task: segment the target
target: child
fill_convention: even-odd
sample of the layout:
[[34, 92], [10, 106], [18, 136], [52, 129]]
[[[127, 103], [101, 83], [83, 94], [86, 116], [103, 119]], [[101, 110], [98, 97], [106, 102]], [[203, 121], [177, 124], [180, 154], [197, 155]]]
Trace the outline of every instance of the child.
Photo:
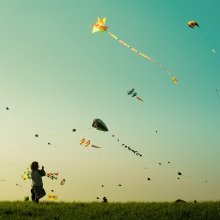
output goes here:
[[46, 174], [44, 170], [44, 169], [43, 165], [41, 170], [37, 169], [39, 168], [38, 162], [37, 161], [33, 161], [31, 165], [31, 169], [32, 187], [31, 191], [32, 195], [31, 197], [34, 202], [38, 203], [40, 198], [44, 197], [46, 194], [46, 193], [43, 187], [42, 176], [45, 176]]

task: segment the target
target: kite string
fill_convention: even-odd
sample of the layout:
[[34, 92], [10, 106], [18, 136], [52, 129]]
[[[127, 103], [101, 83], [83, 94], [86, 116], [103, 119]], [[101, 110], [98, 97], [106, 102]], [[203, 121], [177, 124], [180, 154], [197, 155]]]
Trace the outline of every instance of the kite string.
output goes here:
[[131, 50], [136, 53], [143, 57], [149, 61], [150, 61], [156, 64], [162, 68], [166, 73], [170, 75], [171, 74], [169, 70], [163, 65], [147, 55], [142, 53], [142, 52], [139, 51], [132, 47], [128, 44], [122, 40], [120, 39], [112, 33], [109, 31], [106, 32], [114, 39], [117, 40], [117, 41]]

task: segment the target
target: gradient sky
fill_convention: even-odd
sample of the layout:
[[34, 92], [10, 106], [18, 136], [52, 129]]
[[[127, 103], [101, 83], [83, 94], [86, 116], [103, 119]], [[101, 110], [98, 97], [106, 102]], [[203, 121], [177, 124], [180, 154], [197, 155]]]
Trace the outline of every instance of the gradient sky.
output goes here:
[[[111, 201], [173, 201], [179, 198], [189, 201], [198, 200], [219, 200], [220, 196], [219, 186], [220, 182], [219, 164], [220, 146], [220, 98], [216, 92], [216, 88], [220, 92], [219, 56], [220, 52], [220, 37], [219, 20], [220, 2], [216, 0], [205, 1], [139, 0], [110, 0], [37, 0], [0, 0], [0, 122], [0, 178], [7, 181], [0, 181], [0, 200], [21, 200], [30, 194], [31, 180], [24, 181], [21, 177], [24, 170], [35, 160], [45, 167], [46, 172], [59, 172], [59, 181], [43, 178], [45, 189], [49, 194], [52, 188], [62, 201], [95, 201], [97, 196], [101, 198], [105, 196]], [[179, 80], [178, 86], [171, 83], [170, 76], [157, 65], [132, 52], [105, 33], [91, 34], [92, 26], [98, 17], [107, 17], [106, 24], [111, 32], [132, 46], [166, 66]], [[109, 128], [109, 132], [102, 132], [90, 128], [94, 118], [101, 118]], [[92, 143], [102, 147], [98, 149], [81, 147], [79, 142], [82, 137], [90, 139]], [[135, 99], [127, 96], [127, 90], [134, 88], [145, 103], [139, 102]], [[143, 157], [136, 156], [121, 145], [123, 143], [142, 153]], [[200, 24], [200, 28], [191, 29], [187, 25], [188, 20], [195, 20]], [[67, 181], [63, 187], [58, 184], [63, 177]], [[177, 172], [182, 172], [181, 180], [177, 180]], [[152, 181], [146, 181], [149, 176]], [[78, 131], [72, 132], [73, 127]]]

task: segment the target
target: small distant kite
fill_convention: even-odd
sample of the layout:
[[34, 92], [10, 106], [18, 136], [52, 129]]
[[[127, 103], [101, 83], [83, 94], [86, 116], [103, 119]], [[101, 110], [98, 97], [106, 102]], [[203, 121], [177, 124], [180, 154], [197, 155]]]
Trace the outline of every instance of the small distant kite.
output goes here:
[[92, 125], [92, 127], [97, 128], [95, 129], [102, 131], [106, 131], [104, 132], [108, 131], [108, 129], [104, 122], [100, 119], [94, 119]]
[[182, 175], [182, 173], [180, 172], [178, 172], [178, 175]]
[[152, 179], [148, 178], [146, 179], [149, 181]]
[[66, 179], [62, 179], [60, 183], [60, 185], [64, 185], [66, 181]]
[[47, 173], [46, 176], [52, 180], [55, 180], [53, 179], [57, 180], [58, 178], [58, 174], [60, 173], [56, 172], [53, 172], [55, 173]]
[[212, 49], [211, 51], [216, 54], [217, 53], [215, 49]]
[[220, 95], [218, 91], [218, 89], [216, 89], [216, 93], [219, 98], [220, 96]]
[[195, 26], [200, 27], [198, 23], [194, 20], [190, 21], [189, 20], [188, 25], [189, 27], [194, 29]]
[[176, 83], [177, 85], [178, 81], [176, 77], [172, 77], [172, 80], [175, 85]]
[[80, 141], [80, 145], [83, 145], [84, 143], [85, 147], [91, 146], [90, 147], [97, 148], [102, 148], [95, 145], [92, 144], [90, 146], [90, 142], [91, 143], [90, 140], [85, 141], [87, 140], [84, 138], [83, 137]]
[[54, 194], [48, 194], [48, 200], [52, 201], [56, 201], [58, 198], [58, 196]]
[[9, 110], [9, 107], [6, 107], [6, 110]]
[[16, 186], [23, 187], [22, 185], [16, 184]]
[[22, 176], [22, 179], [25, 180], [31, 179], [31, 171], [28, 167], [24, 172]]
[[144, 101], [139, 97], [137, 96], [137, 92], [134, 91], [134, 88], [131, 89], [131, 90], [127, 92], [127, 94], [133, 96], [131, 97], [136, 97], [136, 99], [142, 102]]
[[76, 132], [76, 129], [72, 129], [73, 132]]
[[35, 134], [35, 137], [39, 137], [39, 135], [37, 134]]
[[123, 186], [120, 184], [118, 184], [118, 186]]
[[93, 25], [92, 33], [101, 32], [107, 32], [112, 38], [116, 40], [124, 46], [128, 48], [135, 53], [141, 56], [147, 60], [156, 64], [161, 67], [164, 71], [170, 75], [171, 74], [169, 70], [163, 65], [152, 58], [145, 54], [144, 54], [131, 46], [119, 38], [109, 31], [107, 26], [105, 26], [106, 18], [106, 17], [104, 18], [98, 18], [97, 22]]

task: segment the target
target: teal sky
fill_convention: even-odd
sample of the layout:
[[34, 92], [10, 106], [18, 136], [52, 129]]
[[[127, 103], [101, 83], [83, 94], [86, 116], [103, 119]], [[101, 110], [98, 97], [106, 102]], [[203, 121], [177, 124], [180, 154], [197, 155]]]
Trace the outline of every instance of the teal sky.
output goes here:
[[[216, 0], [205, 1], [139, 0], [135, 1], [127, 0], [83, 0], [19, 0], [0, 0], [0, 144], [0, 178], [7, 181], [0, 181], [0, 200], [21, 200], [30, 193], [31, 181], [23, 181], [21, 176], [24, 170], [35, 160], [44, 165], [47, 172], [59, 172], [59, 181], [44, 178], [44, 185], [48, 195], [52, 188], [62, 201], [95, 201], [97, 196], [101, 198], [105, 196], [111, 201], [172, 201], [180, 198], [186, 200], [219, 200], [220, 196], [219, 188], [220, 180], [219, 166], [220, 144], [220, 76], [219, 71], [220, 37], [219, 20], [220, 2]], [[158, 66], [131, 51], [105, 33], [91, 33], [93, 24], [97, 21], [97, 17], [107, 17], [106, 24], [111, 32], [138, 50], [166, 66], [179, 81], [177, 85], [172, 84], [171, 77]], [[110, 131], [105, 133], [90, 128], [94, 118], [103, 119]], [[81, 147], [79, 143], [82, 137], [90, 139], [92, 143], [102, 148], [98, 149]], [[141, 103], [126, 94], [132, 87], [145, 102]], [[136, 156], [121, 145], [123, 143], [142, 153], [143, 157]], [[192, 29], [187, 26], [189, 20], [196, 20], [200, 26]], [[61, 178], [66, 178], [66, 185], [59, 186]], [[177, 181], [177, 172], [182, 172], [183, 176]], [[34, 134], [40, 134], [36, 139]], [[152, 181], [146, 181], [149, 176]], [[77, 130], [74, 134], [72, 128]], [[15, 186], [19, 183], [22, 187]]]

